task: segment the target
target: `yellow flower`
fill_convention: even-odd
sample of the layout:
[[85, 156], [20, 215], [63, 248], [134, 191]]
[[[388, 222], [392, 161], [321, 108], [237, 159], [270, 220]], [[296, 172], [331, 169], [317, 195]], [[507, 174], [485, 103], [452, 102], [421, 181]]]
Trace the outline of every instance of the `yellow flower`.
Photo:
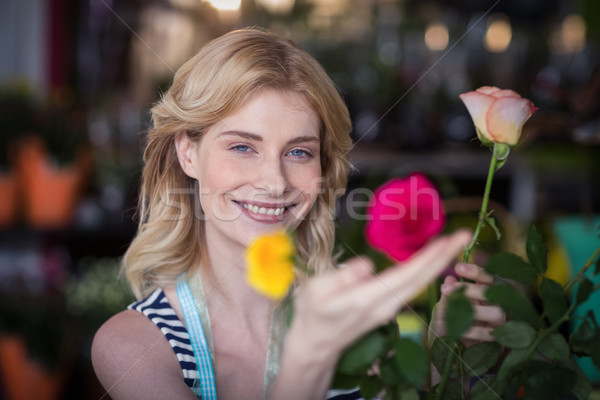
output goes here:
[[294, 278], [293, 264], [294, 246], [292, 240], [284, 231], [279, 231], [274, 233], [258, 237], [249, 246], [247, 251], [246, 260], [247, 267], [246, 276], [249, 285], [258, 292], [272, 299], [277, 300], [284, 298], [288, 293]]

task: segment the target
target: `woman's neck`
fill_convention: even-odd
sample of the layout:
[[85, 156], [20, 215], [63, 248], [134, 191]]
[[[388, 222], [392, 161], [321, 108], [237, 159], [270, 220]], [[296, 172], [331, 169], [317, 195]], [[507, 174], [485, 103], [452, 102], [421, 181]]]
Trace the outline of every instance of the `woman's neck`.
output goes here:
[[199, 267], [199, 271], [203, 286], [207, 306], [211, 314], [227, 312], [231, 315], [245, 320], [250, 324], [254, 321], [262, 320], [269, 317], [274, 306], [273, 302], [257, 293], [248, 285], [246, 280], [245, 249], [241, 247], [237, 249], [229, 247], [225, 249], [215, 243], [207, 243], [206, 250]]

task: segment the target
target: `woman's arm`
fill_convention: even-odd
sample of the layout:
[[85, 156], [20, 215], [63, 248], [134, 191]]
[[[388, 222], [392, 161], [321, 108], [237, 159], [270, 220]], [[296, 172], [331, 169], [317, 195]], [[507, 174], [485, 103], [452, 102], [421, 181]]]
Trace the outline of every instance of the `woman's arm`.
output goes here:
[[100, 382], [112, 400], [148, 400], [153, 399], [160, 400], [172, 398], [186, 400], [197, 399], [190, 389], [185, 384], [177, 358], [165, 337], [152, 321], [140, 312], [133, 310], [126, 310], [116, 315], [110, 319], [99, 329], [94, 338], [92, 346], [92, 361], [95, 372]]
[[399, 310], [424, 287], [436, 278], [442, 269], [454, 260], [470, 239], [470, 233], [460, 231], [455, 234], [437, 239], [403, 264], [387, 269], [379, 275], [372, 275], [372, 263], [365, 259], [357, 258], [347, 262], [345, 267], [334, 272], [313, 278], [300, 289], [295, 300], [294, 318], [288, 334], [282, 356], [280, 372], [271, 389], [269, 399], [313, 399], [324, 398], [330, 384], [338, 359], [345, 348], [365, 333], [393, 319]]

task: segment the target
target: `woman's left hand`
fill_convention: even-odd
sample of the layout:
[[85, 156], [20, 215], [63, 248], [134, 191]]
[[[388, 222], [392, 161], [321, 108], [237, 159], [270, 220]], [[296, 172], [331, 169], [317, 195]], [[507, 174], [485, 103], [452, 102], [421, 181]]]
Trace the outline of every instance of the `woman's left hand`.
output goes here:
[[433, 317], [433, 330], [429, 333], [437, 336], [441, 336], [445, 334], [444, 319], [448, 296], [460, 287], [465, 287], [465, 295], [472, 303], [474, 310], [474, 324], [463, 336], [463, 343], [467, 346], [483, 341], [494, 341], [491, 331], [497, 327], [505, 323], [506, 319], [505, 314], [500, 307], [489, 305], [485, 297], [485, 292], [488, 287], [493, 284], [493, 277], [485, 272], [482, 268], [474, 264], [468, 264], [460, 263], [455, 266], [455, 271], [457, 275], [474, 282], [460, 282], [453, 276], [447, 276], [444, 281], [441, 287], [441, 300], [436, 306]]

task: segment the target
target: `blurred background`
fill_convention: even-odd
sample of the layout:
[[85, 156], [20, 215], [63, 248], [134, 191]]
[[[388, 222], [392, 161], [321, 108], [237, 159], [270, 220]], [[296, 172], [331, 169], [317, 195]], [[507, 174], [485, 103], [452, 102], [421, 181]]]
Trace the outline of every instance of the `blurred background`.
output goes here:
[[[350, 180], [350, 189], [374, 188], [388, 178], [421, 170], [440, 188], [450, 217], [447, 229], [474, 225], [491, 153], [475, 140], [473, 123], [457, 95], [486, 84], [511, 89], [532, 100], [539, 110], [525, 126], [523, 143], [511, 153], [508, 163], [497, 173], [491, 198], [504, 239], [493, 246], [518, 249], [528, 225], [535, 222], [549, 241], [551, 267], [558, 279], [565, 279], [597, 247], [600, 201], [600, 2], [594, 0], [61, 0], [0, 0], [0, 399], [107, 399], [92, 373], [89, 349], [93, 333], [103, 321], [126, 306], [133, 299], [123, 279], [118, 279], [119, 259], [136, 231], [135, 208], [145, 130], [149, 127], [149, 107], [169, 85], [175, 70], [207, 41], [235, 28], [258, 25], [293, 39], [321, 63], [342, 92], [352, 115], [355, 146], [350, 157], [357, 168]], [[339, 245], [356, 253], [371, 251], [363, 243], [361, 222], [368, 191], [353, 190], [339, 205]]]

